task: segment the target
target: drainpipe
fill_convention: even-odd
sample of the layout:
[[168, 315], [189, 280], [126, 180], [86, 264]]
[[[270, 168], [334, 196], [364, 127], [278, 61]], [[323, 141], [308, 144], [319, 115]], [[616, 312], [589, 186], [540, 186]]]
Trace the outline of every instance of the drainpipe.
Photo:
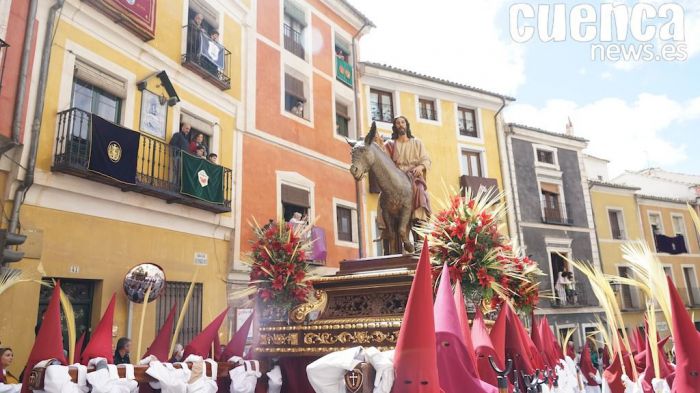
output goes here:
[[[372, 26], [370, 22], [365, 22], [358, 32], [354, 35], [353, 35], [351, 44], [352, 48], [353, 66], [353, 85], [354, 103], [355, 119], [356, 137], [361, 135], [361, 128], [360, 123], [361, 115], [360, 110], [358, 86], [359, 82], [359, 72], [357, 59], [358, 55], [356, 48], [357, 39], [366, 27]], [[364, 226], [364, 212], [363, 207], [364, 203], [363, 198], [363, 182], [355, 181], [355, 189], [357, 204], [358, 230], [358, 243], [359, 247], [358, 252], [358, 258], [364, 258], [364, 238], [363, 234]]]
[[26, 89], [31, 50], [31, 46], [34, 39], [34, 25], [33, 21], [36, 19], [37, 5], [39, 0], [30, 0], [26, 25], [25, 29], [20, 62], [20, 67], [13, 113], [13, 121], [11, 127], [11, 142], [2, 148], [2, 152], [8, 151], [19, 144], [22, 119], [23, 106], [26, 96]]
[[35, 109], [30, 132], [31, 136], [29, 155], [29, 159], [25, 176], [15, 192], [12, 211], [8, 229], [11, 234], [17, 231], [19, 220], [20, 209], [28, 190], [34, 182], [34, 172], [36, 167], [38, 146], [39, 146], [39, 136], [44, 107], [46, 86], [48, 77], [48, 70], [52, 44], [52, 40], [56, 14], [63, 6], [65, 0], [57, 0], [55, 4], [49, 10], [44, 40], [41, 55], [41, 61], [38, 79], [37, 92], [35, 103]]
[[502, 177], [504, 190], [507, 190], [511, 195], [511, 207], [507, 209], [509, 213], [508, 216], [509, 231], [512, 239], [514, 239], [516, 247], [520, 245], [519, 232], [519, 223], [515, 201], [517, 197], [511, 181], [512, 171], [510, 164], [509, 153], [507, 149], [507, 138], [505, 134], [505, 128], [499, 120], [499, 116], [501, 112], [506, 106], [506, 102], [505, 98], [501, 97], [502, 102], [501, 106], [494, 116], [494, 120], [496, 127], [496, 134], [499, 147], [499, 156], [501, 163], [501, 168], [505, 169], [506, 173]]

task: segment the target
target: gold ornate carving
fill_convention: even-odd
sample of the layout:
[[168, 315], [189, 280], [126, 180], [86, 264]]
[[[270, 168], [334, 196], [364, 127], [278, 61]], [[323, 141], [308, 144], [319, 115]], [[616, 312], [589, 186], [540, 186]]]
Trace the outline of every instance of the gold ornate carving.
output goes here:
[[395, 344], [398, 337], [398, 331], [386, 332], [376, 330], [374, 331], [361, 331], [349, 332], [345, 331], [340, 333], [335, 334], [326, 332], [316, 333], [305, 333], [303, 337], [304, 344], [309, 345], [324, 345], [347, 344], [369, 344], [373, 345], [380, 344]]
[[315, 331], [313, 332], [332, 330], [374, 329], [379, 329], [400, 328], [401, 324], [401, 317], [379, 317], [375, 318], [353, 318], [333, 320], [327, 320], [317, 321], [308, 325], [282, 326], [269, 326], [260, 328], [260, 333], [294, 332], [295, 331]]
[[270, 334], [260, 334], [260, 345], [290, 345], [294, 346], [298, 345], [299, 341], [299, 337], [297, 333], [291, 333], [287, 334], [279, 333], [274, 333]]
[[313, 283], [324, 283], [328, 282], [349, 281], [353, 281], [372, 279], [392, 277], [411, 276], [415, 274], [415, 270], [401, 270], [397, 271], [379, 273], [359, 274], [351, 274], [339, 276], [326, 276], [313, 279]]
[[[336, 352], [348, 349], [347, 347], [333, 346], [329, 346], [327, 347], [292, 347], [294, 348], [286, 347], [262, 347], [254, 349], [256, 353], [273, 355], [278, 354], [297, 354], [301, 353], [306, 354], [316, 354]], [[386, 351], [394, 349], [394, 346], [382, 346], [376, 348], [381, 351]]]
[[289, 317], [291, 322], [299, 324], [304, 322], [308, 314], [314, 311], [322, 312], [325, 308], [327, 303], [328, 297], [325, 291], [319, 290], [315, 290], [312, 300], [305, 303], [297, 306], [290, 311]]

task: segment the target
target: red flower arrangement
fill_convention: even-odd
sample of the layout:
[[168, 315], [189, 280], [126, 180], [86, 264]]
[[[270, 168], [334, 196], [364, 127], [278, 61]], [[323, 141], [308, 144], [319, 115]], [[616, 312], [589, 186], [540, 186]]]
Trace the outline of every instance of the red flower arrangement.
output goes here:
[[499, 231], [499, 223], [505, 212], [505, 206], [500, 202], [501, 196], [492, 191], [484, 191], [480, 190], [474, 198], [467, 198], [456, 195], [450, 198], [444, 209], [431, 218], [419, 231], [428, 236], [431, 255], [434, 260], [433, 273], [436, 278], [440, 274], [444, 264], [447, 263], [452, 278], [461, 280], [464, 292], [467, 297], [486, 308], [495, 308], [506, 299], [510, 300], [517, 310], [527, 312], [537, 304], [539, 293], [537, 275], [543, 275], [537, 264], [526, 257], [521, 257], [514, 253], [508, 240]]
[[253, 228], [256, 238], [252, 245], [250, 280], [250, 285], [256, 288], [258, 298], [264, 303], [284, 307], [291, 307], [306, 300], [307, 296], [311, 289], [311, 284], [307, 280], [308, 264], [306, 260], [306, 251], [309, 245], [306, 229], [302, 226], [294, 226], [286, 223], [281, 225], [275, 222], [271, 222], [263, 227], [258, 226], [256, 222]]

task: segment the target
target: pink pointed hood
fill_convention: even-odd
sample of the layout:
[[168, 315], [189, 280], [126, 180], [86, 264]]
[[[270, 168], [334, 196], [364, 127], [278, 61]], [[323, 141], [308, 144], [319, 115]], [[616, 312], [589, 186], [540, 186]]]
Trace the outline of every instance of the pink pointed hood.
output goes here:
[[[472, 363], [476, 365], [476, 358], [474, 346], [472, 340], [468, 317], [467, 314], [460, 279], [455, 282], [454, 299], [457, 310], [457, 314], [463, 335], [464, 342], [466, 346], [468, 353], [472, 358]], [[475, 370], [479, 376], [478, 366]]]
[[476, 392], [485, 392], [496, 393], [496, 388], [478, 379], [476, 369], [469, 355], [465, 344], [456, 306], [453, 297], [447, 264], [445, 264], [441, 275], [434, 306], [435, 329], [437, 343], [436, 345], [440, 386], [445, 393]]
[[497, 354], [487, 330], [481, 310], [478, 306], [471, 330], [472, 340], [474, 344], [476, 357], [476, 363], [480, 378], [486, 382], [493, 386], [497, 386], [498, 382], [497, 376], [495, 372], [491, 367], [489, 361], [489, 357], [493, 357], [495, 363], [502, 371], [504, 368], [504, 362]]

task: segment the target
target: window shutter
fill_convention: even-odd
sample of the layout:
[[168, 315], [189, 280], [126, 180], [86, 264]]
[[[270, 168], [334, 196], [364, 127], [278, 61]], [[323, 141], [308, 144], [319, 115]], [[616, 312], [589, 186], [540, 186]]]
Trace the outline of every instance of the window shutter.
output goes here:
[[182, 112], [180, 118], [180, 123], [189, 123], [193, 129], [211, 135], [212, 133], [212, 127], [211, 123], [205, 121], [199, 118], [189, 114]]
[[348, 107], [345, 105], [338, 103], [336, 103], [336, 114], [341, 116], [345, 118], [349, 118], [350, 117], [348, 114]]
[[310, 208], [309, 196], [309, 192], [303, 189], [298, 188], [284, 184], [281, 184], [281, 200], [283, 203], [287, 203], [303, 207]]
[[558, 185], [549, 183], [542, 183], [540, 184], [542, 192], [547, 192], [551, 193], [558, 194], [560, 193]]
[[286, 93], [291, 95], [302, 100], [306, 101], [304, 93], [304, 86], [302, 81], [288, 74], [285, 74], [285, 89]]
[[121, 80], [103, 72], [81, 61], [76, 60], [75, 65], [75, 72], [74, 77], [89, 84], [105, 91], [118, 97], [124, 98], [126, 95], [126, 82]]
[[303, 26], [306, 27], [306, 19], [304, 11], [302, 9], [288, 1], [284, 1], [284, 13], [293, 19], [298, 22]]

